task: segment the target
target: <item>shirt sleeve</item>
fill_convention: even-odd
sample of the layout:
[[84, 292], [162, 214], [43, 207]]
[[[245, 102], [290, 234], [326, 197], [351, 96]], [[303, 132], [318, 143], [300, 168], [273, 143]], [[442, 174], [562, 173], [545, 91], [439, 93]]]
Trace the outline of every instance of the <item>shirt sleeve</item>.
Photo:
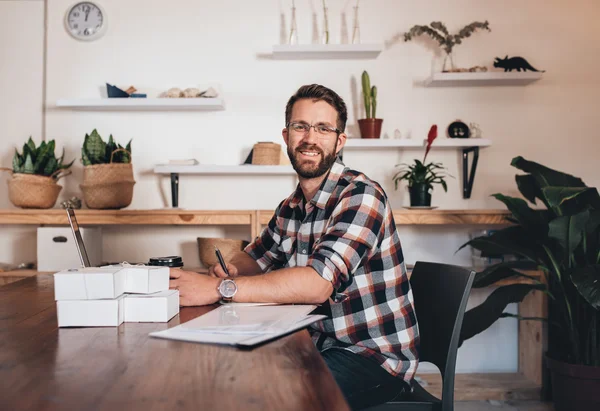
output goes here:
[[273, 216], [266, 227], [262, 230], [261, 234], [254, 239], [244, 250], [245, 252], [257, 262], [263, 272], [271, 271], [272, 269], [280, 267], [285, 259], [283, 254], [280, 250], [279, 246], [281, 242], [281, 231], [277, 224], [279, 214], [283, 203], [282, 201], [277, 208]]
[[344, 194], [340, 199], [328, 221], [327, 227], [322, 237], [315, 247], [306, 265], [311, 266], [325, 279], [332, 283], [335, 294], [344, 290], [352, 283], [354, 274], [358, 268], [379, 246], [383, 238], [386, 206], [386, 199], [383, 193], [373, 186], [361, 184]]

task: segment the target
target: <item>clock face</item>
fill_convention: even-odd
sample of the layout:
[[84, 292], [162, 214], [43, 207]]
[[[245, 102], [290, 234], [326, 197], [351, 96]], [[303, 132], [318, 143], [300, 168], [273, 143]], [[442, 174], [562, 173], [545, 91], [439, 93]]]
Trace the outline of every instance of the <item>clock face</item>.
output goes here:
[[75, 38], [81, 40], [93, 40], [98, 38], [103, 35], [107, 25], [106, 20], [106, 15], [100, 6], [91, 2], [80, 2], [71, 7], [67, 12], [65, 24], [68, 32]]

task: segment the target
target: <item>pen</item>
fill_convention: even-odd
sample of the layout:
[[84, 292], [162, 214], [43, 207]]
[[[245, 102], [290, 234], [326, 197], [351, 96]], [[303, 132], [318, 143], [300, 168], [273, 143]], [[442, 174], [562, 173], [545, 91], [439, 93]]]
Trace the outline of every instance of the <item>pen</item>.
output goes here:
[[227, 275], [228, 276], [230, 275], [226, 267], [226, 265], [221, 253], [219, 249], [215, 246], [215, 252], [221, 266], [224, 271]]

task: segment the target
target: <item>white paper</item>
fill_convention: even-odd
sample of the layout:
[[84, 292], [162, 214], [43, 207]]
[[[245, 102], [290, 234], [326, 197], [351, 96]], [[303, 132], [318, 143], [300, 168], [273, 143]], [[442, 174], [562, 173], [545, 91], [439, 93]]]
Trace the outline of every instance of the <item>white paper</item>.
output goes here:
[[279, 305], [275, 306], [221, 306], [210, 312], [178, 326], [162, 331], [149, 334], [153, 337], [193, 342], [250, 346], [270, 340], [305, 327], [314, 322], [327, 317], [323, 315], [307, 315], [318, 306], [312, 305]]

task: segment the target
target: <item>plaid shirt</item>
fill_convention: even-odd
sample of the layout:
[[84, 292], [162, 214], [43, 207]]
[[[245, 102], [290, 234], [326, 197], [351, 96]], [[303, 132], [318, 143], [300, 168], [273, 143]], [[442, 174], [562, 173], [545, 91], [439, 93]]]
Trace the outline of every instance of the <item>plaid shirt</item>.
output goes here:
[[419, 337], [412, 295], [400, 243], [391, 209], [383, 189], [363, 174], [347, 168], [338, 158], [318, 191], [310, 202], [306, 203], [300, 187], [278, 206], [272, 219], [262, 232], [245, 250], [259, 265], [264, 272], [287, 267], [310, 266], [320, 275], [332, 283], [334, 290], [328, 309], [329, 318], [311, 325], [312, 340], [320, 351], [335, 347], [346, 349], [376, 361], [389, 373], [410, 382], [417, 368], [417, 349]]

